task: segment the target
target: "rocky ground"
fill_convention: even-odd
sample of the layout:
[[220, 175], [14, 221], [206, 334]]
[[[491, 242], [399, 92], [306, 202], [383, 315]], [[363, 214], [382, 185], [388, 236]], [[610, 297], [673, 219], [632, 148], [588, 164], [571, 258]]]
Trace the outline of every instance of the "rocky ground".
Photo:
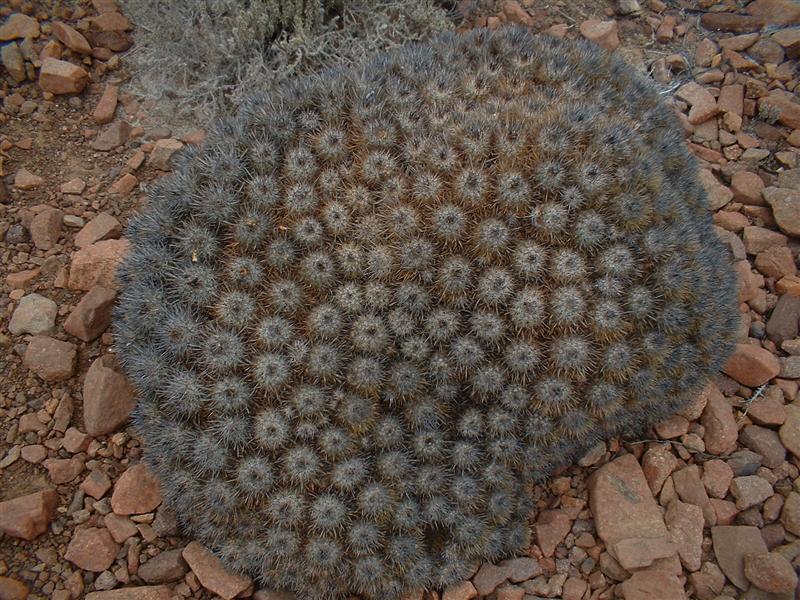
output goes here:
[[[535, 490], [534, 542], [527, 557], [481, 566], [471, 579], [439, 593], [425, 592], [425, 599], [461, 600], [483, 597], [511, 600], [549, 598], [569, 600], [789, 599], [797, 597], [800, 556], [800, 343], [800, 278], [797, 273], [800, 232], [800, 111], [797, 60], [800, 55], [800, 4], [791, 0], [715, 1], [636, 0], [508, 1], [460, 3], [464, 28], [516, 22], [558, 36], [587, 37], [648, 71], [662, 86], [681, 118], [690, 148], [699, 159], [718, 231], [733, 252], [739, 277], [742, 320], [738, 349], [724, 371], [688, 409], [655, 427], [648, 440], [612, 440], [593, 449], [576, 465]], [[141, 462], [141, 442], [127, 424], [136, 397], [116, 365], [108, 323], [115, 295], [114, 269], [129, 244], [121, 234], [128, 217], [144, 204], [147, 185], [170, 168], [171, 155], [204, 139], [201, 128], [175, 136], [167, 123], [152, 123], [146, 106], [126, 92], [127, 67], [124, 55], [134, 41], [134, 28], [112, 0], [57, 2], [0, 1], [0, 99], [0, 258], [3, 274], [0, 298], [0, 600], [32, 598], [111, 600], [230, 597], [287, 598], [226, 572], [204, 547], [179, 535], [169, 511], [162, 507], [158, 485]]]

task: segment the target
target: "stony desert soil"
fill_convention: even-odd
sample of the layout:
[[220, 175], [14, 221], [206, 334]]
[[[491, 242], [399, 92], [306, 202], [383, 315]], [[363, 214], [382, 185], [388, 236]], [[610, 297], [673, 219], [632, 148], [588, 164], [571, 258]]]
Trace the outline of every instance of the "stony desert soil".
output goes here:
[[[799, 596], [796, 570], [800, 565], [800, 337], [800, 277], [796, 274], [800, 240], [800, 116], [798, 62], [800, 48], [800, 4], [791, 0], [722, 1], [637, 0], [507, 1], [461, 2], [462, 28], [518, 23], [556, 36], [587, 37], [651, 73], [681, 117], [690, 149], [699, 159], [718, 231], [731, 250], [739, 278], [742, 321], [738, 349], [723, 371], [688, 409], [658, 425], [645, 440], [615, 440], [596, 446], [575, 466], [535, 489], [536, 511], [530, 516], [534, 543], [526, 556], [495, 565], [482, 564], [471, 579], [441, 592], [420, 592], [418, 599], [464, 600], [481, 597], [509, 600], [552, 598], [567, 600], [793, 599]], [[200, 544], [181, 537], [153, 479], [141, 462], [142, 444], [127, 422], [136, 397], [116, 364], [109, 324], [115, 293], [114, 271], [128, 244], [122, 233], [128, 218], [145, 204], [148, 184], [169, 170], [172, 154], [203, 140], [203, 129], [174, 131], [149, 117], [152, 108], [126, 92], [130, 69], [124, 56], [135, 40], [135, 28], [112, 0], [38, 2], [0, 1], [1, 88], [0, 133], [0, 308], [0, 599], [106, 600], [252, 597], [260, 600], [289, 598], [231, 574]]]

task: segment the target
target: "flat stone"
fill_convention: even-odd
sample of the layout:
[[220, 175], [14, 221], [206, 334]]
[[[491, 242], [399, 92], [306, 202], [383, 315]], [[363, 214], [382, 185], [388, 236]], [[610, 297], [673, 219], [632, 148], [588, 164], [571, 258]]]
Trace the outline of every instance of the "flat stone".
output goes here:
[[778, 386], [771, 386], [766, 388], [763, 394], [750, 403], [750, 407], [748, 414], [753, 423], [764, 426], [780, 426], [786, 421], [786, 412], [783, 400], [783, 394]]
[[119, 238], [122, 232], [122, 227], [119, 221], [111, 215], [105, 212], [101, 212], [84, 226], [75, 238], [75, 245], [79, 248], [85, 248], [95, 243], [103, 240]]
[[27, 584], [11, 577], [0, 576], [0, 598], [3, 600], [28, 600], [30, 590]]
[[108, 189], [109, 193], [122, 196], [128, 196], [138, 184], [138, 178], [131, 173], [126, 173], [114, 182]]
[[69, 25], [59, 21], [54, 21], [51, 25], [53, 33], [60, 42], [73, 51], [83, 55], [89, 55], [93, 52], [91, 46], [83, 35]]
[[701, 85], [695, 82], [689, 82], [680, 87], [675, 93], [676, 97], [688, 103], [690, 107], [688, 118], [691, 123], [696, 125], [704, 122], [717, 114], [719, 110], [715, 99], [707, 89]]
[[108, 125], [91, 143], [92, 148], [99, 151], [109, 151], [120, 146], [124, 145], [130, 135], [131, 127], [125, 120], [117, 120]]
[[166, 583], [182, 579], [188, 570], [188, 566], [182, 556], [182, 548], [172, 550], [164, 551], [151, 558], [145, 563], [139, 567], [137, 574], [141, 579], [147, 583]]
[[709, 169], [699, 169], [699, 178], [706, 191], [710, 210], [715, 211], [723, 207], [733, 199], [733, 192], [719, 181]]
[[737, 477], [732, 480], [731, 487], [731, 492], [736, 499], [736, 505], [738, 509], [742, 511], [757, 505], [773, 495], [773, 490], [768, 481], [756, 475]]
[[82, 68], [69, 62], [53, 58], [44, 58], [40, 72], [39, 81], [39, 85], [42, 90], [56, 95], [71, 94], [77, 94], [83, 91], [87, 84], [89, 79], [89, 74]]
[[783, 556], [775, 551], [771, 553], [751, 554], [744, 556], [744, 574], [748, 580], [761, 590], [774, 594], [789, 594], [794, 595], [798, 582], [798, 577], [791, 563]]
[[119, 90], [118, 86], [111, 84], [107, 84], [101, 97], [93, 112], [92, 116], [96, 123], [102, 125], [110, 123], [113, 119], [117, 107]]
[[800, 24], [800, 5], [796, 2], [792, 0], [755, 0], [747, 5], [746, 11], [750, 14], [758, 18], [762, 19], [765, 24], [772, 25], [780, 25], [784, 26]]
[[98, 573], [107, 570], [113, 563], [120, 546], [113, 540], [108, 530], [104, 528], [88, 527], [75, 530], [64, 557], [81, 569]]
[[92, 28], [98, 31], [108, 32], [109, 31], [126, 31], [132, 29], [132, 25], [128, 19], [122, 14], [118, 12], [105, 12], [91, 19], [91, 24]]
[[99, 591], [91, 592], [86, 595], [85, 600], [171, 600], [175, 597], [172, 590], [169, 586], [160, 585], [154, 586], [143, 586], [129, 587], [105, 591]]
[[40, 464], [47, 456], [47, 449], [42, 444], [31, 444], [31, 445], [22, 446], [20, 454], [24, 461], [34, 464]]
[[8, 73], [17, 83], [21, 83], [27, 79], [27, 71], [25, 67], [25, 61], [22, 53], [17, 43], [11, 42], [0, 47], [0, 60]]
[[15, 309], [8, 325], [8, 331], [14, 335], [30, 334], [35, 335], [49, 333], [53, 331], [58, 310], [57, 304], [51, 300], [33, 292], [23, 297]]
[[765, 202], [762, 196], [762, 192], [765, 187], [763, 180], [755, 173], [744, 170], [735, 172], [731, 179], [731, 189], [734, 194], [734, 200], [749, 205], [763, 205]]
[[762, 463], [762, 456], [749, 450], [743, 449], [733, 453], [727, 458], [726, 462], [731, 468], [735, 476], [751, 475], [755, 473]]
[[449, 585], [444, 591], [442, 595], [442, 600], [470, 600], [477, 597], [477, 592], [471, 581], [466, 581]]
[[671, 451], [669, 445], [663, 444], [650, 446], [643, 456], [641, 463], [642, 469], [651, 491], [654, 496], [659, 494], [665, 481], [678, 465], [678, 460]]
[[182, 555], [204, 588], [226, 600], [231, 600], [252, 585], [251, 578], [230, 573], [225, 570], [220, 560], [207, 549], [194, 540], [184, 548]]
[[784, 446], [793, 454], [797, 457], [800, 457], [800, 406], [795, 404], [790, 404], [785, 406], [786, 415], [786, 419], [779, 430], [780, 439]]
[[757, 387], [766, 383], [771, 379], [777, 376], [780, 371], [780, 364], [776, 356], [758, 345], [740, 343], [736, 345], [736, 349], [722, 370], [739, 383], [749, 387]]
[[780, 521], [786, 530], [795, 535], [800, 537], [800, 494], [791, 491], [784, 502], [780, 517]]
[[130, 242], [124, 238], [116, 240], [103, 240], [89, 246], [74, 253], [72, 259], [69, 276], [69, 288], [80, 290], [89, 290], [96, 285], [117, 290], [119, 286], [116, 277], [116, 272], [119, 265], [129, 250]]
[[[741, 84], [732, 84], [730, 85], [725, 85], [720, 88], [720, 93], [717, 102], [718, 107], [721, 112], [737, 114], [740, 118], [743, 114], [744, 96], [744, 86]], [[759, 34], [754, 34], [757, 40]]]
[[101, 499], [108, 491], [112, 486], [110, 478], [102, 471], [98, 469], [93, 469], [86, 477], [79, 487], [88, 495], [97, 500]]
[[37, 38], [40, 34], [40, 27], [38, 21], [33, 17], [20, 13], [12, 13], [0, 27], [0, 41], [6, 41], [24, 38]]
[[738, 432], [738, 428], [730, 404], [721, 393], [715, 384], [708, 385], [707, 402], [702, 414], [701, 423], [705, 429], [704, 441], [707, 452], [718, 455], [726, 455], [735, 449]]
[[709, 496], [720, 499], [725, 498], [734, 474], [730, 466], [724, 461], [717, 459], [713, 459], [703, 463], [703, 469], [702, 482]]
[[27, 169], [23, 167], [16, 172], [14, 182], [14, 187], [20, 190], [24, 190], [24, 191], [36, 189], [38, 187], [44, 182], [43, 178], [31, 172]]
[[624, 569], [631, 572], [651, 566], [657, 560], [671, 557], [676, 554], [676, 546], [666, 537], [660, 538], [628, 538], [615, 543], [613, 547], [613, 554]]
[[37, 335], [32, 338], [28, 344], [23, 360], [24, 365], [45, 381], [50, 382], [65, 381], [74, 375], [77, 355], [77, 347], [73, 344], [45, 336]]
[[740, 433], [739, 440], [743, 445], [762, 456], [764, 466], [774, 469], [780, 466], [785, 459], [786, 451], [777, 432], [767, 428], [755, 425], [748, 425]]
[[[555, 549], [564, 538], [571, 528], [571, 521], [568, 515], [562, 510], [558, 509], [542, 511], [538, 516], [535, 528], [537, 543], [542, 551], [543, 555], [547, 557], [553, 556]], [[483, 595], [479, 588], [479, 593]]]
[[487, 596], [493, 593], [497, 587], [506, 580], [506, 572], [503, 568], [488, 562], [484, 562], [481, 566], [476, 574], [472, 577], [472, 582], [479, 596]]
[[604, 21], [596, 19], [589, 19], [582, 22], [579, 29], [582, 36], [588, 40], [595, 43], [606, 50], [612, 52], [621, 44], [618, 35], [618, 23], [614, 20], [608, 20]]
[[763, 197], [766, 203], [771, 207], [774, 218], [780, 229], [789, 236], [800, 237], [800, 190], [785, 188], [770, 187], [763, 190]]
[[624, 581], [621, 586], [623, 597], [627, 600], [679, 600], [686, 600], [681, 580], [678, 576], [658, 568], [653, 568], [634, 573], [631, 577]]
[[631, 538], [666, 538], [668, 533], [660, 511], [641, 468], [634, 455], [624, 455], [604, 465], [592, 474], [588, 483], [589, 501], [598, 534], [612, 553], [613, 546], [620, 541]]
[[772, 277], [776, 280], [788, 275], [795, 275], [797, 270], [791, 250], [785, 246], [770, 248], [760, 253], [756, 256], [755, 263], [756, 268], [766, 276]]
[[748, 254], [756, 255], [761, 252], [774, 246], [785, 246], [788, 242], [788, 238], [784, 235], [778, 232], [758, 226], [746, 226], [743, 231], [743, 241]]
[[695, 465], [690, 465], [676, 471], [672, 475], [675, 490], [682, 501], [698, 506], [702, 510], [707, 525], [712, 526], [716, 523], [716, 514], [711, 503], [701, 479], [699, 466]]
[[138, 534], [138, 530], [135, 523], [129, 517], [118, 515], [112, 512], [104, 516], [104, 524], [109, 531], [112, 537], [117, 543], [122, 544], [129, 538]]
[[761, 554], [767, 552], [767, 547], [758, 529], [753, 526], [718, 526], [711, 529], [714, 552], [720, 567], [729, 580], [741, 590], [745, 590], [750, 586], [744, 572], [744, 557], [750, 554]]
[[8, 536], [30, 541], [46, 532], [51, 521], [54, 517], [59, 498], [55, 489], [47, 489], [0, 502], [0, 531]]
[[787, 357], [779, 357], [779, 362], [780, 366], [779, 377], [785, 379], [800, 379], [800, 356], [791, 356]]
[[111, 500], [112, 509], [116, 514], [123, 515], [141, 514], [151, 512], [161, 504], [162, 499], [159, 480], [152, 474], [144, 463], [137, 463], [126, 470], [116, 483]]
[[61, 235], [62, 226], [64, 213], [59, 209], [48, 207], [35, 215], [31, 222], [30, 228], [31, 238], [38, 249], [44, 250], [48, 250], [55, 246]]
[[702, 548], [704, 521], [704, 516], [700, 507], [675, 499], [669, 505], [665, 514], [665, 522], [669, 533], [669, 537], [676, 549], [681, 562], [688, 571], [696, 571], [700, 569], [702, 560]]
[[183, 148], [183, 143], [176, 139], [168, 138], [158, 140], [151, 151], [148, 164], [152, 167], [161, 170], [168, 171], [171, 167], [171, 161], [174, 154]]
[[83, 414], [85, 427], [88, 434], [95, 437], [113, 432], [127, 421], [136, 403], [135, 391], [123, 374], [111, 367], [116, 367], [113, 356], [105, 353], [93, 362], [86, 374], [83, 387]]
[[535, 577], [543, 573], [542, 568], [538, 561], [529, 557], [518, 557], [502, 561], [499, 565], [504, 571], [507, 579], [515, 584]]
[[64, 331], [86, 342], [90, 342], [98, 337], [107, 329], [111, 322], [113, 305], [116, 297], [116, 291], [102, 286], [94, 286], [80, 301], [64, 322]]
[[778, 344], [787, 340], [791, 340], [797, 337], [800, 327], [800, 298], [790, 294], [783, 294], [778, 300], [767, 322], [766, 328], [766, 332], [770, 340]]
[[60, 185], [60, 190], [63, 194], [67, 194], [78, 195], [82, 194], [86, 187], [86, 183], [83, 179], [79, 178], [74, 178]]
[[70, 427], [66, 431], [62, 440], [62, 447], [69, 453], [76, 454], [87, 450], [92, 438], [75, 427]]
[[761, 110], [777, 113], [778, 122], [788, 127], [795, 129], [800, 128], [800, 104], [794, 103], [792, 95], [782, 90], [774, 90], [767, 96], [759, 99], [759, 106]]
[[71, 482], [81, 474], [85, 465], [83, 457], [74, 456], [66, 459], [56, 458], [49, 458], [43, 462], [43, 466], [47, 469], [49, 477], [53, 484], [59, 485]]

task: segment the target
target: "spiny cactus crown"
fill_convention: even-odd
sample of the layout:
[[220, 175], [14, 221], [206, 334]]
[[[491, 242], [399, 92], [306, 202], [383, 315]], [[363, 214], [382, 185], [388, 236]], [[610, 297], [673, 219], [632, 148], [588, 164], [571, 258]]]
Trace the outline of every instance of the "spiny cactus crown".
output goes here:
[[117, 334], [121, 358], [142, 395], [137, 418], [152, 462], [185, 529], [215, 549], [233, 567], [306, 598], [339, 598], [353, 591], [367, 598], [395, 598], [418, 587], [442, 587], [469, 575], [478, 559], [496, 560], [527, 547], [525, 484], [561, 466], [601, 438], [654, 423], [682, 405], [725, 360], [737, 317], [732, 269], [711, 225], [704, 196], [675, 120], [645, 79], [588, 43], [565, 42], [514, 30], [453, 35], [376, 58], [361, 67], [298, 81], [252, 103], [238, 118], [219, 123], [202, 149], [188, 153], [178, 171], [153, 190], [150, 208], [129, 227], [134, 247], [123, 268]]

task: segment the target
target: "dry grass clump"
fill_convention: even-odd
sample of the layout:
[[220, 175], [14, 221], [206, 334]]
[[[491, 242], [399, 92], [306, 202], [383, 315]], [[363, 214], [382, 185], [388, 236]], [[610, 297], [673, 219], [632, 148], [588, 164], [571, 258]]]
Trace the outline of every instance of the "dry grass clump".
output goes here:
[[244, 99], [293, 77], [335, 66], [349, 66], [374, 53], [410, 42], [427, 40], [431, 35], [452, 28], [447, 11], [431, 0], [124, 0], [124, 9], [136, 24], [136, 44], [130, 56], [136, 67], [134, 89], [141, 97], [158, 100], [158, 108], [174, 122], [179, 118], [190, 118], [194, 122], [206, 122], [216, 114], [236, 109]]

